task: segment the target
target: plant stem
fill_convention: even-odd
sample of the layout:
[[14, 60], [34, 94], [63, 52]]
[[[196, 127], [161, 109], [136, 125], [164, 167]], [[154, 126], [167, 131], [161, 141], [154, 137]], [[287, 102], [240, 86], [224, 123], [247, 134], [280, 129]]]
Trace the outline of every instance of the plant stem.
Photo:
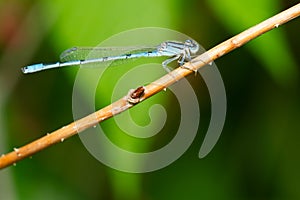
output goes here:
[[[14, 148], [14, 151], [0, 156], [0, 169], [4, 168], [16, 162], [32, 155], [56, 143], [61, 142], [70, 137], [105, 120], [130, 108], [138, 103], [159, 92], [186, 76], [192, 73], [200, 68], [233, 50], [245, 44], [251, 40], [299, 16], [300, 14], [300, 3], [262, 22], [225, 41], [187, 63], [182, 67], [177, 68], [159, 79], [144, 87], [143, 93], [141, 93], [140, 87], [117, 101], [89, 115], [40, 138], [30, 143], [19, 148]], [[135, 99], [137, 95], [138, 101], [133, 103], [127, 99], [130, 97]]]

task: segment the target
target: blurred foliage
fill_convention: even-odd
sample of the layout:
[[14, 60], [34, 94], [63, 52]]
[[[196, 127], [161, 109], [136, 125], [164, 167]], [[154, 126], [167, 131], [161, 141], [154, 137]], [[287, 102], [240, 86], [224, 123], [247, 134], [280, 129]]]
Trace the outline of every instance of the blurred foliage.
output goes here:
[[[300, 199], [298, 187], [300, 178], [299, 172], [300, 162], [298, 154], [300, 145], [299, 130], [300, 97], [299, 90], [299, 38], [299, 19], [296, 19], [268, 33], [216, 61], [223, 78], [227, 92], [228, 102], [227, 118], [221, 138], [211, 153], [201, 161], [197, 156], [210, 118], [210, 103], [203, 80], [199, 77], [189, 76], [189, 80], [198, 94], [201, 110], [201, 119], [199, 133], [188, 151], [179, 159], [164, 169], [144, 174], [133, 174], [121, 172], [111, 169], [100, 163], [89, 154], [77, 136], [54, 146], [18, 163], [13, 167], [0, 171], [0, 199], [171, 199]], [[77, 69], [56, 69], [30, 75], [21, 75], [20, 67], [32, 63], [57, 61], [60, 52], [72, 46], [95, 46], [115, 34], [134, 28], [154, 26], [172, 29], [185, 33], [206, 47], [211, 47], [255, 24], [297, 3], [296, 1], [239, 1], [235, 0], [221, 1], [213, 0], [209, 1], [183, 0], [124, 1], [68, 0], [63, 1], [53, 0], [32, 1], [24, 0], [0, 0], [0, 152], [5, 153], [17, 147], [25, 144], [72, 121], [72, 92]], [[161, 103], [166, 106], [169, 118], [164, 131], [148, 142], [136, 141], [127, 137], [118, 130], [111, 119], [102, 124], [105, 129], [116, 134], [110, 137], [119, 145], [137, 151], [146, 151], [161, 147], [173, 138], [172, 130], [176, 128], [178, 110], [171, 93], [159, 94], [133, 109], [132, 114], [136, 116], [137, 123], [143, 125], [149, 123], [149, 118], [142, 115], [153, 103]], [[112, 70], [105, 80], [107, 86], [99, 88], [96, 99], [98, 109], [109, 104], [113, 84], [123, 72]], [[88, 79], [87, 84], [81, 86], [82, 94], [89, 90]], [[152, 76], [158, 76], [164, 72], [153, 72]]]
[[[287, 40], [284, 31], [273, 31], [266, 34], [263, 38], [259, 38], [249, 44], [248, 47], [256, 57], [271, 74], [274, 78], [282, 84], [290, 84], [290, 82], [294, 83], [296, 70], [296, 63], [289, 49]], [[260, 1], [262, 0], [246, 1], [242, 3], [235, 0], [229, 0], [225, 1], [217, 0], [208, 1], [208, 2], [222, 23], [233, 33], [238, 33], [250, 27], [255, 24], [259, 23], [262, 19], [266, 19], [271, 16], [274, 15], [280, 11], [280, 2], [277, 0], [268, 0]], [[241, 16], [241, 11], [245, 9], [247, 10]], [[228, 14], [224, 15], [223, 10], [227, 10]], [[275, 58], [281, 58], [279, 59], [273, 59]]]

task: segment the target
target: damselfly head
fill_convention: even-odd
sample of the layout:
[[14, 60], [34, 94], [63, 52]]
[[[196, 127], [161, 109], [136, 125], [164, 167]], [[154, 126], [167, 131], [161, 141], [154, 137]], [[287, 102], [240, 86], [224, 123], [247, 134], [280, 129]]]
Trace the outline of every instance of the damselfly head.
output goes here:
[[190, 52], [194, 54], [198, 52], [199, 48], [199, 45], [196, 41], [189, 39], [184, 42], [186, 43], [184, 43], [187, 48], [189, 48]]

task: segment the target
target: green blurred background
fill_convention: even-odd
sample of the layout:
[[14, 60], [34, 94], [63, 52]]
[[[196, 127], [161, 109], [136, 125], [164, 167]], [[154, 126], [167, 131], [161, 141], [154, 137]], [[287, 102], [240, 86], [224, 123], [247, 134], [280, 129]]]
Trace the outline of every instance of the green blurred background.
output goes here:
[[[133, 199], [231, 199], [300, 199], [300, 161], [299, 156], [300, 144], [299, 67], [300, 17], [266, 34], [216, 61], [218, 67], [223, 77], [228, 99], [228, 108], [225, 126], [220, 139], [211, 153], [202, 160], [197, 157], [210, 118], [210, 104], [205, 85], [200, 77], [189, 76], [189, 80], [199, 95], [201, 112], [201, 120], [199, 132], [190, 148], [182, 157], [166, 168], [145, 174], [132, 174], [120, 172], [107, 167], [91, 156], [82, 144], [78, 135], [41, 152], [12, 166], [0, 171], [0, 199]], [[68, 0], [63, 1], [53, 0], [30, 1], [26, 0], [0, 0], [0, 153], [6, 153], [64, 125], [72, 122], [72, 91], [77, 69], [66, 69], [52, 70], [30, 75], [22, 75], [19, 68], [32, 63], [56, 61], [63, 50], [73, 46], [94, 46], [113, 35], [129, 29], [152, 26], [173, 29], [187, 34], [208, 49], [251, 26], [297, 3], [297, 1], [259, 0], [247, 0], [242, 2], [235, 0], [212, 0], [208, 1], [184, 0], [147, 1], [139, 0], [126, 1]], [[172, 139], [173, 123], [169, 124], [165, 132], [146, 143], [134, 141], [135, 151], [161, 147]], [[174, 103], [167, 94], [156, 96], [154, 103], [164, 102], [167, 107], [172, 108]], [[104, 95], [98, 102], [99, 109], [110, 102]], [[108, 131], [116, 129], [109, 121], [104, 123]], [[174, 115], [178, 110], [169, 108], [168, 116]], [[115, 137], [122, 138], [130, 144], [130, 140], [119, 133]]]

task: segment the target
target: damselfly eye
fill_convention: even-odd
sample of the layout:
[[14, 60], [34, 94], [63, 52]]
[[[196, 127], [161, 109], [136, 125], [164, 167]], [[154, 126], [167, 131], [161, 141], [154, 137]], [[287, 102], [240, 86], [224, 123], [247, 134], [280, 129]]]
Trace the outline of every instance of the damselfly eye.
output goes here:
[[185, 45], [190, 49], [191, 53], [196, 53], [199, 49], [199, 47], [198, 43], [193, 40], [189, 39], [185, 41]]
[[191, 47], [192, 45], [192, 41], [188, 39], [189, 40], [186, 40], [184, 44], [186, 45], [184, 46]]

